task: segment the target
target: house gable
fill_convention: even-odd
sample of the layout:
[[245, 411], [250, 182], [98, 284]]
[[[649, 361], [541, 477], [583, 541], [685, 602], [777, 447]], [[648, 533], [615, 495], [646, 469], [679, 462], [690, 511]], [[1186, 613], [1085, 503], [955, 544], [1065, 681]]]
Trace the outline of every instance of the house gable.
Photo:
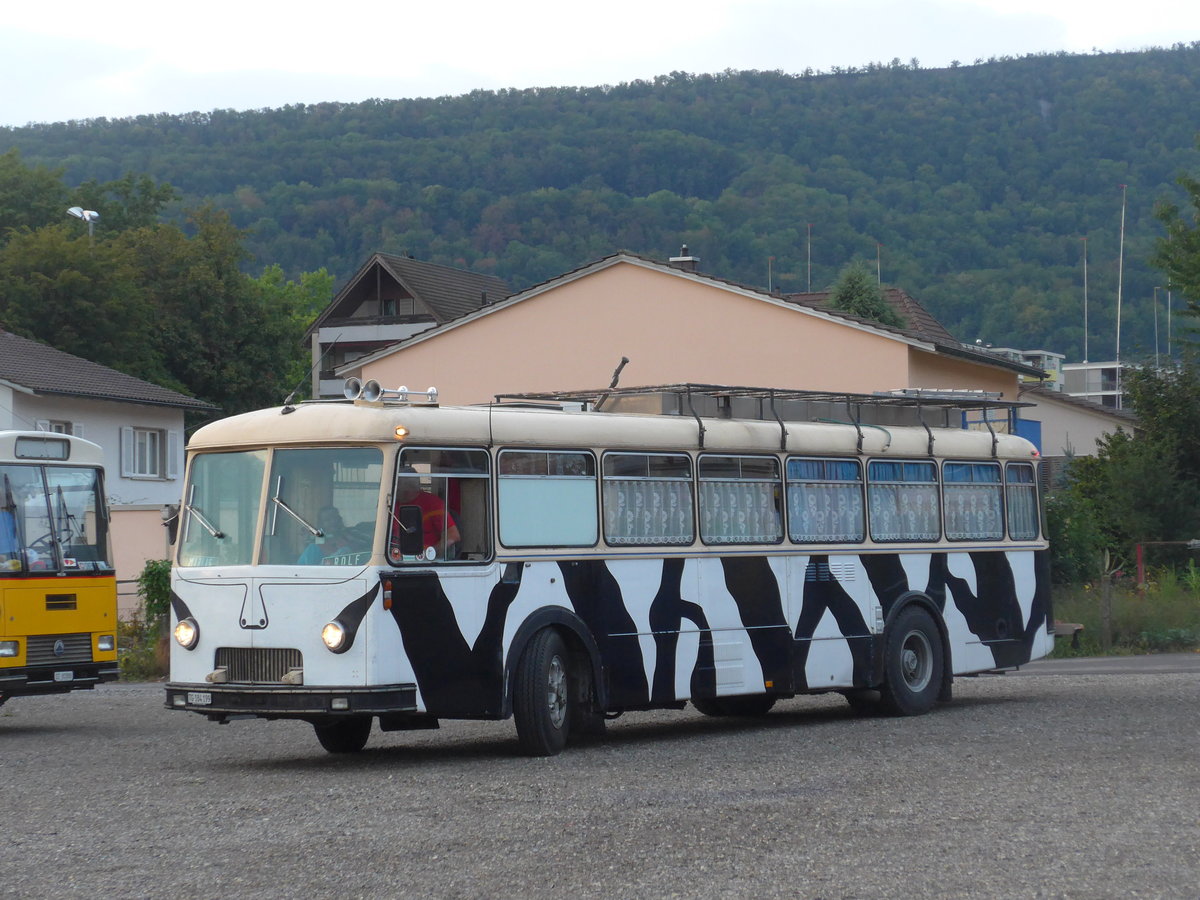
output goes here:
[[606, 382], [623, 356], [631, 360], [621, 377], [626, 384], [702, 381], [736, 384], [773, 384], [832, 390], [866, 390], [905, 386], [909, 345], [913, 339], [792, 305], [782, 299], [628, 256], [617, 256], [572, 273], [381, 352], [337, 373], [344, 376], [356, 371], [387, 386], [437, 386], [445, 403], [482, 402], [496, 393], [579, 388]]

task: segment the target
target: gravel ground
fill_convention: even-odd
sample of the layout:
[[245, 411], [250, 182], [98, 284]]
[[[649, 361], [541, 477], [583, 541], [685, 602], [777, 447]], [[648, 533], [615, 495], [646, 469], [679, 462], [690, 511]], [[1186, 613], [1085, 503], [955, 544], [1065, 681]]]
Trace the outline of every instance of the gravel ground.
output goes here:
[[630, 897], [879, 898], [902, 897], [1200, 897], [1200, 799], [1197, 739], [1200, 666], [1162, 673], [1074, 674], [1070, 670], [958, 681], [955, 701], [924, 717], [856, 719], [837, 695], [788, 700], [763, 720], [717, 720], [687, 711], [629, 714], [610, 724], [608, 737], [547, 760], [520, 757], [512, 723], [449, 722], [435, 732], [375, 733], [363, 754], [327, 756], [303, 723], [243, 721], [224, 726], [163, 708], [161, 685], [112, 685], [90, 693], [13, 700], [0, 711], [0, 786], [6, 825], [0, 835], [0, 895], [19, 897]]

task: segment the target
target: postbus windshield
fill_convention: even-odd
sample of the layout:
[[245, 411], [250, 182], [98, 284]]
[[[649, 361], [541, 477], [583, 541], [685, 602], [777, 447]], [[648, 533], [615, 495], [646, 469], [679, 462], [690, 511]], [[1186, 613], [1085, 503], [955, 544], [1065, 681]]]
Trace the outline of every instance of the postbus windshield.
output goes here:
[[[284, 449], [198, 454], [193, 460], [185, 493], [179, 561], [180, 566], [275, 565], [366, 565], [373, 549], [383, 463], [381, 450], [373, 447]], [[261, 520], [261, 540], [255, 545]]]
[[108, 551], [108, 521], [101, 491], [100, 471], [94, 467], [0, 464], [0, 573], [112, 569]]

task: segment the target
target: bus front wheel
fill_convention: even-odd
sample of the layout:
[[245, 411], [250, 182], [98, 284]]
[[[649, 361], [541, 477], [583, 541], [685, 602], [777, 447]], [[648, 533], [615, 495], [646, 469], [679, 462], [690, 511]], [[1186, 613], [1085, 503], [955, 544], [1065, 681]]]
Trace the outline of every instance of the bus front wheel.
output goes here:
[[880, 690], [880, 700], [884, 711], [893, 715], [910, 716], [927, 712], [936, 704], [942, 685], [945, 663], [940, 633], [929, 613], [919, 607], [911, 606], [901, 612], [888, 631], [885, 661], [885, 680]]
[[535, 635], [522, 654], [516, 674], [513, 699], [513, 710], [519, 742], [523, 751], [531, 756], [550, 756], [558, 754], [564, 748], [571, 723], [570, 682], [570, 657], [562, 637], [553, 629], [544, 629]]
[[354, 716], [323, 723], [313, 723], [317, 738], [323, 748], [330, 753], [353, 753], [361, 751], [367, 743], [372, 725], [372, 719], [368, 716]]

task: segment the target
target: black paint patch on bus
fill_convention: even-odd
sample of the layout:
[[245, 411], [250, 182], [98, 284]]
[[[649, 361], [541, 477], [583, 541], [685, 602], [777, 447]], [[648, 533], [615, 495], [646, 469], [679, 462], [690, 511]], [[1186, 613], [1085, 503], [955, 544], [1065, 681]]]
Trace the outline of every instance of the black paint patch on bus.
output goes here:
[[644, 707], [649, 703], [649, 688], [636, 625], [625, 605], [619, 584], [602, 559], [559, 564], [564, 580], [564, 587], [576, 613], [589, 628], [600, 650], [608, 679], [609, 700], [611, 708]]
[[887, 554], [863, 554], [859, 558], [866, 572], [875, 595], [882, 607], [885, 619], [889, 616], [897, 601], [911, 590], [907, 574], [900, 560], [899, 554], [889, 553]]
[[498, 582], [492, 589], [482, 630], [473, 648], [463, 637], [449, 600], [437, 575], [432, 573], [393, 574], [393, 601], [391, 612], [399, 628], [406, 653], [413, 667], [425, 706], [430, 715], [442, 717], [475, 717], [500, 714], [503, 698], [503, 666], [501, 637], [508, 608], [516, 597], [517, 586]]
[[352, 647], [363, 618], [380, 590], [380, 585], [376, 584], [367, 593], [353, 601], [337, 614], [336, 618], [343, 626], [345, 633], [345, 645], [337, 652], [345, 652]]
[[738, 608], [741, 619], [761, 666], [764, 681], [773, 683], [773, 692], [791, 692], [791, 632], [783, 610], [781, 593], [776, 577], [766, 556], [749, 557], [721, 557], [726, 587]]
[[829, 568], [829, 557], [824, 554], [810, 557], [805, 575], [802, 606], [794, 637], [793, 658], [793, 675], [797, 691], [823, 687], [820, 685], [810, 685], [807, 680], [806, 665], [814, 633], [826, 610], [832, 614], [843, 637], [847, 638], [847, 645], [852, 655], [853, 681], [854, 685], [867, 685], [870, 680], [873, 642], [866, 622], [858, 605], [838, 581]]
[[663, 561], [663, 571], [659, 589], [649, 609], [649, 621], [656, 647], [656, 657], [651, 698], [654, 703], [669, 703], [676, 700], [676, 677], [679, 665], [678, 654], [679, 633], [684, 620], [690, 621], [700, 632], [698, 655], [690, 676], [690, 696], [715, 696], [716, 688], [715, 663], [711, 630], [703, 609], [693, 602], [684, 600], [682, 596], [682, 579], [685, 563], [684, 559], [672, 558]]

